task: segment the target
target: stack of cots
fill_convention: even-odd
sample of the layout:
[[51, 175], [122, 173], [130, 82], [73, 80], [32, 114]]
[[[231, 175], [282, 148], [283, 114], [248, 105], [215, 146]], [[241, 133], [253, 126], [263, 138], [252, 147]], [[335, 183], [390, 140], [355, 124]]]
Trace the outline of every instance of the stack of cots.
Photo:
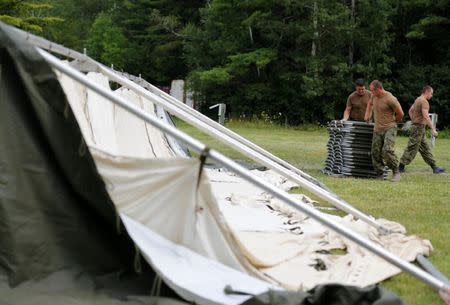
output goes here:
[[335, 120], [330, 122], [328, 126], [329, 138], [327, 146], [328, 154], [323, 171], [326, 174], [336, 176], [346, 176], [367, 177], [369, 178], [377, 176], [372, 164], [371, 153], [371, 147], [374, 124], [354, 121], [343, 121]]

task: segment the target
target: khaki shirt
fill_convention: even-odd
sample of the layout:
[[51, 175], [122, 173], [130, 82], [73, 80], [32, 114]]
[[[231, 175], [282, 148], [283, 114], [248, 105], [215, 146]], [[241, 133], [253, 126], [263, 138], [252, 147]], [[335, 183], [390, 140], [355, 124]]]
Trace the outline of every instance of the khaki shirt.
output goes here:
[[356, 121], [364, 121], [364, 118], [366, 110], [367, 105], [370, 100], [372, 95], [370, 91], [366, 90], [364, 94], [363, 95], [359, 95], [357, 91], [355, 91], [348, 96], [346, 107], [351, 106], [351, 110], [349, 118]]
[[396, 97], [395, 97], [389, 92], [385, 90], [386, 94], [384, 96], [380, 97], [373, 96], [370, 102], [372, 104], [374, 113], [375, 123], [374, 132], [383, 132], [389, 129], [397, 126], [395, 119], [395, 109], [401, 106]]
[[424, 117], [421, 110], [425, 109], [429, 112], [429, 103], [424, 97], [420, 96], [415, 100], [415, 101], [413, 105], [413, 111], [411, 121], [415, 124], [421, 124], [426, 125], [427, 123], [427, 118]]

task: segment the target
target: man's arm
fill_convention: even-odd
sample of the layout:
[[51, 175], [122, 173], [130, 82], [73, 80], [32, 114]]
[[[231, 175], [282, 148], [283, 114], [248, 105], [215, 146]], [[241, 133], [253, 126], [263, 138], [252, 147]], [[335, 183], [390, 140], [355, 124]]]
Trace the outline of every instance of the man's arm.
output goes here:
[[408, 112], [409, 116], [411, 120], [413, 119], [414, 105], [415, 104], [411, 105], [411, 106]]
[[342, 120], [344, 121], [348, 120], [352, 109], [352, 105], [351, 98], [352, 94], [351, 93], [348, 97], [346, 102], [346, 106], [345, 111], [344, 111]]
[[344, 121], [348, 120], [350, 114], [352, 109], [352, 107], [353, 106], [350, 105], [346, 106], [346, 108], [343, 114], [343, 116], [342, 120]]
[[400, 105], [398, 105], [394, 110], [394, 111], [396, 115], [395, 114], [395, 119], [397, 123], [401, 122], [402, 119], [404, 115], [404, 113]]
[[372, 115], [372, 110], [373, 106], [371, 102], [370, 101], [367, 105], [365, 114], [364, 118], [365, 122], [369, 122], [370, 119]]
[[425, 107], [422, 107], [422, 114], [426, 121], [427, 121], [427, 125], [429, 126], [432, 131], [433, 136], [435, 136], [435, 138], [438, 134], [435, 128], [435, 126], [433, 126], [432, 122], [429, 116], [429, 109]]

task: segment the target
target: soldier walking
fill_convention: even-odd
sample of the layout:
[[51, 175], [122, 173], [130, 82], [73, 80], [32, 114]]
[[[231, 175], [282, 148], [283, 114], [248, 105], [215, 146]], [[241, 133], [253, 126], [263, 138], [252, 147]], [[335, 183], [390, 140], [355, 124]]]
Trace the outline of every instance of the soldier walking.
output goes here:
[[429, 116], [429, 101], [432, 97], [434, 91], [432, 87], [427, 85], [423, 88], [422, 93], [415, 101], [408, 111], [412, 122], [408, 144], [400, 160], [399, 169], [400, 172], [404, 172], [406, 165], [410, 164], [415, 157], [418, 151], [419, 151], [423, 159], [432, 169], [435, 174], [443, 173], [445, 169], [438, 167], [428, 144], [425, 139], [425, 129], [427, 125], [430, 129], [435, 138], [438, 134]]
[[372, 160], [373, 165], [379, 179], [384, 179], [384, 165], [387, 165], [393, 172], [392, 182], [400, 182], [400, 174], [398, 166], [398, 160], [395, 154], [395, 141], [397, 133], [397, 125], [402, 119], [404, 115], [402, 108], [396, 97], [384, 89], [382, 83], [377, 80], [373, 80], [370, 85], [370, 90], [372, 93], [372, 98], [368, 103], [365, 115], [365, 120], [367, 123], [370, 119], [373, 111], [375, 124], [371, 148]]

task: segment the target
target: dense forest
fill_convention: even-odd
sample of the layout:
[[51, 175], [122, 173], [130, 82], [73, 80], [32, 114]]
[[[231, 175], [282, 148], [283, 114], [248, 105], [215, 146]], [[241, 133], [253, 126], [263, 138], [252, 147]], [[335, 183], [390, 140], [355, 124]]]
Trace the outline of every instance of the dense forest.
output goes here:
[[380, 79], [386, 88], [399, 98], [406, 114], [409, 107], [426, 83], [436, 88], [430, 111], [439, 114], [439, 128], [450, 128], [450, 0], [198, 0], [63, 0], [22, 1], [16, 0], [0, 0], [0, 20], [14, 25], [76, 50], [87, 49], [87, 54], [107, 65], [113, 64], [115, 68], [143, 77], [156, 85], [167, 86], [172, 79], [186, 79], [195, 96], [197, 108], [206, 109], [211, 104], [226, 103], [232, 117], [261, 118], [285, 124], [322, 123], [341, 117], [348, 94], [354, 89], [353, 80], [361, 77], [367, 80]]

